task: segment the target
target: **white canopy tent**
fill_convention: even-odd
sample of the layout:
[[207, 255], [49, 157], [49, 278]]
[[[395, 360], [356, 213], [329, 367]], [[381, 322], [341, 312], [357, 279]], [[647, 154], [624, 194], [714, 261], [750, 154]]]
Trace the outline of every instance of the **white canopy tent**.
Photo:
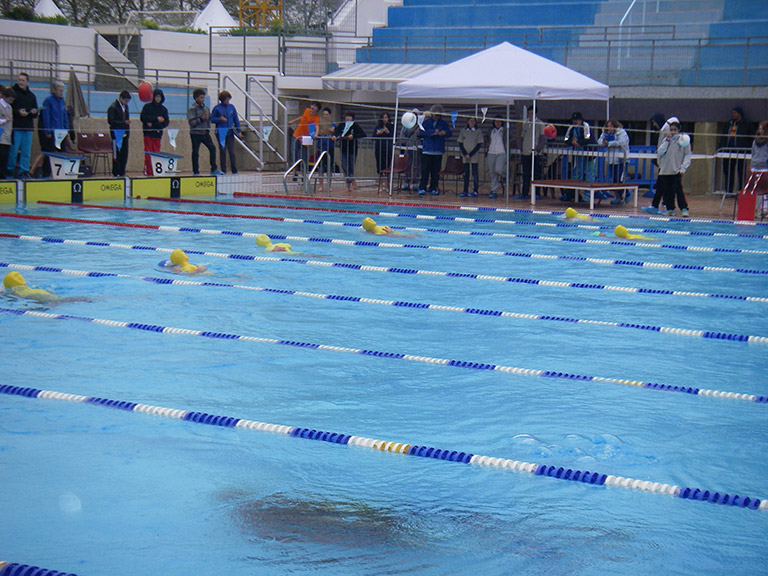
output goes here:
[[63, 13], [54, 2], [53, 0], [38, 0], [34, 8], [34, 12], [37, 16], [46, 17], [55, 17], [60, 16], [64, 17]]
[[192, 24], [192, 28], [201, 30], [208, 31], [210, 27], [237, 27], [238, 24], [223, 5], [220, 0], [210, 0], [207, 6], [201, 11]]
[[[399, 83], [397, 91], [395, 117], [397, 123], [400, 101], [424, 101], [447, 100], [454, 102], [484, 103], [507, 106], [507, 124], [509, 121], [509, 109], [516, 99], [532, 100], [535, 119], [537, 100], [605, 100], [608, 117], [609, 87], [586, 76], [550, 60], [505, 42]], [[507, 199], [509, 194], [509, 174], [507, 174]], [[392, 192], [392, 178], [390, 178], [390, 195]], [[507, 153], [509, 156], [509, 142], [507, 142]]]

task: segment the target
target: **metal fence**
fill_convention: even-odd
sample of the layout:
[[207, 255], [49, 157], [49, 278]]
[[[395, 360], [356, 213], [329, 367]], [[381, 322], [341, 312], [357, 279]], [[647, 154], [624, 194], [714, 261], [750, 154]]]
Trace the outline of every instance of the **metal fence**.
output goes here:
[[[0, 63], [7, 63], [15, 61], [23, 61], [33, 66], [29, 67], [30, 73], [49, 70], [51, 66], [55, 66], [59, 59], [58, 46], [56, 40], [31, 38], [7, 35], [0, 35]], [[12, 72], [11, 77], [16, 77]]]

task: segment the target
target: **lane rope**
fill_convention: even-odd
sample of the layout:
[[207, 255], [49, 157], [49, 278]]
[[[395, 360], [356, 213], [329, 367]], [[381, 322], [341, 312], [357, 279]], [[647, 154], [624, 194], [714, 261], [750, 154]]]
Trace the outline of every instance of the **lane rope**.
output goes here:
[[[480, 212], [519, 213], [549, 215], [563, 215], [564, 211], [557, 211], [526, 209], [517, 209], [497, 207], [442, 204], [428, 205], [422, 203], [336, 198], [313, 198], [285, 195], [257, 193], [234, 192], [233, 197], [247, 197], [281, 199], [322, 203], [343, 203], [411, 207], [445, 210], [458, 210]], [[667, 217], [655, 218], [643, 215], [626, 214], [613, 214], [591, 213], [591, 217], [604, 218], [659, 220], [704, 223], [729, 224], [757, 226], [767, 226], [768, 223], [751, 221], [741, 221], [695, 218], [671, 218]]]
[[0, 576], [78, 576], [75, 574], [46, 569], [31, 565], [7, 562], [0, 562]]
[[[189, 249], [184, 251], [189, 255], [201, 255], [210, 257], [251, 261], [282, 262], [330, 268], [387, 273], [468, 279], [486, 281], [505, 282], [519, 284], [563, 288], [616, 291], [627, 293], [655, 295], [666, 295], [680, 297], [700, 297], [735, 300], [750, 302], [768, 302], [766, 297], [678, 291], [672, 290], [615, 286], [609, 285], [551, 281], [537, 279], [483, 275], [470, 273], [435, 271], [415, 269], [372, 266], [340, 262], [321, 261], [296, 258], [286, 258], [210, 252]], [[151, 251], [169, 253], [174, 249], [140, 245], [135, 245], [34, 236], [5, 233], [0, 233], [0, 239], [11, 239], [47, 243], [116, 248], [140, 251]]]
[[768, 344], [768, 337], [742, 334], [668, 327], [624, 322], [615, 322], [546, 315], [527, 314], [490, 309], [469, 308], [417, 302], [386, 300], [347, 295], [324, 294], [286, 289], [239, 285], [223, 282], [212, 282], [137, 276], [113, 273], [65, 269], [46, 266], [36, 266], [4, 262], [0, 262], [0, 268], [37, 272], [59, 273], [83, 277], [113, 277], [140, 280], [156, 284], [213, 287], [246, 290], [317, 299], [331, 300], [424, 310], [441, 311], [504, 318], [547, 321], [634, 329], [643, 331], [716, 340], [762, 344]]
[[[380, 242], [368, 240], [343, 240], [335, 238], [315, 238], [308, 236], [290, 236], [282, 234], [270, 234], [271, 240], [289, 240], [293, 242], [310, 242], [324, 244], [338, 244], [344, 246], [352, 246], [430, 250], [438, 252], [453, 252], [475, 256], [506, 256], [516, 258], [529, 258], [533, 260], [565, 260], [569, 262], [588, 262], [592, 264], [624, 266], [633, 266], [643, 268], [655, 268], [667, 270], [688, 270], [708, 272], [724, 272], [746, 274], [768, 274], [768, 270], [759, 270], [747, 268], [733, 268], [679, 264], [668, 264], [656, 262], [647, 262], [636, 260], [619, 260], [603, 258], [591, 258], [584, 256], [566, 256], [525, 252], [504, 252], [497, 250], [483, 250], [471, 248], [453, 248], [441, 246], [430, 246], [426, 244], [404, 244], [392, 242]], [[172, 226], [154, 226], [147, 224], [135, 225], [142, 228], [166, 232], [180, 232], [234, 236], [241, 236], [245, 238], [256, 238], [259, 234], [252, 232], [239, 232], [227, 230], [205, 230], [201, 228], [191, 228]], [[109, 222], [104, 220], [63, 219], [47, 216], [33, 216], [34, 220], [63, 220], [89, 224], [128, 227], [135, 226], [131, 224]], [[752, 250], [729, 250], [728, 252], [768, 255], [768, 251]], [[31, 218], [28, 214], [15, 215], [23, 219]], [[699, 251], [721, 251], [711, 248]]]
[[315, 343], [201, 330], [197, 330], [134, 322], [128, 322], [65, 314], [56, 314], [32, 310], [22, 310], [0, 307], [0, 313], [43, 319], [84, 321], [104, 326], [144, 331], [162, 334], [180, 335], [296, 347], [311, 350], [328, 351], [454, 367], [561, 380], [605, 383], [636, 387], [642, 389], [678, 392], [690, 395], [732, 399], [768, 405], [768, 396], [713, 390], [624, 379], [567, 373], [548, 370], [530, 369], [479, 362], [421, 356], [402, 353], [343, 347]]
[[268, 423], [194, 411], [176, 409], [91, 396], [78, 395], [26, 387], [0, 385], [0, 393], [27, 398], [54, 400], [98, 406], [132, 412], [164, 417], [182, 421], [226, 428], [273, 433], [291, 437], [349, 446], [356, 446], [384, 452], [506, 470], [597, 486], [607, 486], [670, 496], [677, 498], [763, 511], [768, 510], [768, 500], [716, 491], [611, 475], [595, 472], [480, 455], [469, 452], [396, 442], [308, 428]]
[[[494, 224], [549, 227], [554, 228], [572, 228], [590, 230], [613, 230], [613, 226], [605, 226], [560, 222], [539, 222], [528, 220], [514, 220], [480, 219], [455, 216], [441, 216], [417, 214], [336, 209], [329, 209], [313, 207], [301, 207], [269, 204], [239, 203], [209, 200], [173, 198], [149, 197], [145, 200], [150, 200], [183, 204], [205, 204], [220, 205], [232, 207], [257, 207], [290, 210], [318, 211], [339, 213], [366, 214], [396, 218], [406, 218], [420, 220], [447, 221], [466, 223], [485, 223]], [[686, 231], [671, 231], [655, 228], [629, 228], [630, 231], [663, 234], [694, 235], [713, 236], [719, 234], [713, 233], [702, 233]], [[671, 219], [664, 216], [659, 219], [666, 221], [674, 220], [685, 222], [696, 221], [689, 219]], [[728, 234], [728, 236], [744, 237], [745, 236]], [[552, 215], [561, 215], [565, 213], [552, 213]], [[746, 237], [755, 238], [753, 234]], [[758, 238], [766, 239], [765, 235]]]
[[[457, 230], [447, 230], [443, 228], [418, 228], [402, 226], [391, 226], [395, 230], [403, 230], [407, 232], [422, 232], [436, 234], [452, 234], [460, 236], [483, 236], [501, 238], [523, 238], [527, 240], [548, 240], [556, 242], [569, 242], [577, 244], [593, 244], [623, 246], [640, 246], [650, 248], [660, 248], [678, 250], [686, 250], [708, 252], [733, 252], [737, 253], [743, 251], [718, 248], [708, 248], [700, 249], [694, 246], [685, 246], [626, 240], [598, 240], [591, 238], [573, 238], [553, 236], [539, 236], [528, 234], [512, 234], [497, 232], [488, 232]], [[290, 224], [312, 224], [324, 226], [331, 226], [355, 228], [361, 228], [357, 222], [335, 222], [331, 220], [306, 220], [299, 218], [283, 218], [276, 216], [260, 216], [249, 214], [223, 214], [219, 212], [196, 212], [189, 210], [162, 210], [155, 208], [139, 208], [131, 206], [104, 206], [97, 204], [68, 204], [64, 202], [51, 202], [39, 200], [37, 204], [46, 204], [79, 208], [97, 208], [103, 210], [117, 210], [141, 212], [151, 212], [157, 214], [180, 214], [186, 216], [203, 216], [213, 218], [240, 218], [246, 220], [270, 220], [274, 222], [286, 222]]]

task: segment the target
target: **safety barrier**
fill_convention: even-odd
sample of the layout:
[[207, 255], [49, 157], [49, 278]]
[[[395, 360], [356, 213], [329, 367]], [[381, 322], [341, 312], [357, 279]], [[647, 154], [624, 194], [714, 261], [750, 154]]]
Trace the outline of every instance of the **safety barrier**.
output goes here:
[[[768, 302], [768, 298], [755, 296], [692, 292], [652, 288], [629, 287], [587, 283], [551, 281], [527, 278], [495, 276], [458, 272], [449, 272], [404, 268], [371, 266], [341, 262], [320, 261], [297, 258], [285, 258], [209, 252], [189, 249], [185, 253], [213, 257], [249, 261], [286, 262], [305, 265], [375, 272], [457, 278], [563, 288], [617, 291], [628, 293], [685, 297], [700, 297], [735, 300], [750, 302]], [[140, 245], [132, 245], [93, 241], [74, 240], [52, 237], [45, 237], [0, 233], [0, 238], [51, 243], [98, 247], [106, 247], [142, 251], [152, 251], [170, 254], [174, 249]], [[682, 265], [676, 265], [675, 268], [688, 269]]]
[[[59, 392], [5, 385], [0, 385], [0, 393], [34, 399], [50, 399], [101, 406], [132, 412], [142, 413], [213, 426], [270, 432], [287, 436], [335, 444], [362, 447], [380, 451], [458, 463], [502, 469], [596, 486], [608, 486], [671, 496], [678, 498], [764, 511], [768, 509], [768, 500], [697, 488], [679, 486], [606, 474], [551, 465], [550, 466], [502, 458], [483, 456], [469, 452], [374, 439], [341, 433], [330, 432], [309, 428], [272, 424], [226, 416], [147, 405], [104, 398], [67, 394]], [[1, 570], [0, 576], [7, 576]]]
[[462, 313], [484, 316], [530, 320], [536, 320], [634, 329], [643, 331], [724, 341], [741, 342], [753, 344], [768, 344], [768, 337], [742, 334], [668, 327], [622, 322], [614, 322], [558, 316], [528, 314], [490, 309], [470, 308], [415, 302], [374, 299], [348, 295], [321, 294], [295, 290], [241, 285], [219, 282], [212, 282], [137, 276], [91, 271], [61, 269], [44, 266], [37, 266], [0, 262], [0, 267], [17, 270], [67, 274], [84, 277], [111, 277], [135, 279], [158, 284], [228, 288], [310, 298], [426, 310]]
[[561, 380], [604, 383], [630, 386], [643, 389], [678, 392], [690, 395], [732, 399], [768, 405], [768, 396], [713, 390], [624, 379], [576, 374], [564, 372], [513, 367], [480, 362], [420, 356], [402, 353], [343, 347], [315, 343], [250, 336], [219, 332], [197, 330], [134, 322], [119, 321], [72, 315], [56, 314], [30, 310], [18, 310], [0, 307], [0, 313], [46, 319], [83, 321], [105, 326], [167, 334], [173, 334], [218, 339], [280, 345], [306, 349], [328, 351], [454, 367]]

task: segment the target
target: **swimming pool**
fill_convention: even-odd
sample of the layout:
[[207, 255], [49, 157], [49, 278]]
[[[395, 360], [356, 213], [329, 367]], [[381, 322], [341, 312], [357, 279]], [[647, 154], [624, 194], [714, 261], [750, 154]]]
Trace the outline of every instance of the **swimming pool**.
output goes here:
[[[133, 200], [127, 210], [36, 204], [14, 210], [25, 218], [1, 217], [0, 270], [19, 269], [29, 282], [67, 296], [86, 296], [90, 302], [68, 302], [51, 307], [5, 298], [0, 302], [5, 374], [2, 384], [181, 410], [172, 413], [125, 404], [112, 409], [90, 402], [0, 394], [3, 527], [0, 531], [0, 558], [79, 574], [196, 573], [211, 569], [230, 574], [297, 574], [722, 573], [765, 573], [766, 510], [753, 510], [754, 499], [767, 497], [765, 452], [766, 394], [768, 228], [721, 223], [609, 218], [568, 226], [556, 215], [244, 198], [221, 205]], [[206, 277], [174, 277], [156, 268], [174, 247], [214, 271]], [[409, 238], [365, 236], [358, 227], [368, 211], [380, 224], [408, 228]], [[729, 495], [728, 506], [665, 495], [676, 485]], [[618, 223], [662, 240], [654, 244], [611, 243], [611, 229]], [[266, 254], [254, 245], [258, 232], [289, 243], [305, 256]], [[196, 415], [189, 411], [295, 428], [276, 428]], [[649, 481], [631, 490], [610, 484], [618, 477]], [[290, 207], [331, 208], [350, 212], [300, 211]], [[653, 383], [678, 389], [654, 391], [637, 383]]]

